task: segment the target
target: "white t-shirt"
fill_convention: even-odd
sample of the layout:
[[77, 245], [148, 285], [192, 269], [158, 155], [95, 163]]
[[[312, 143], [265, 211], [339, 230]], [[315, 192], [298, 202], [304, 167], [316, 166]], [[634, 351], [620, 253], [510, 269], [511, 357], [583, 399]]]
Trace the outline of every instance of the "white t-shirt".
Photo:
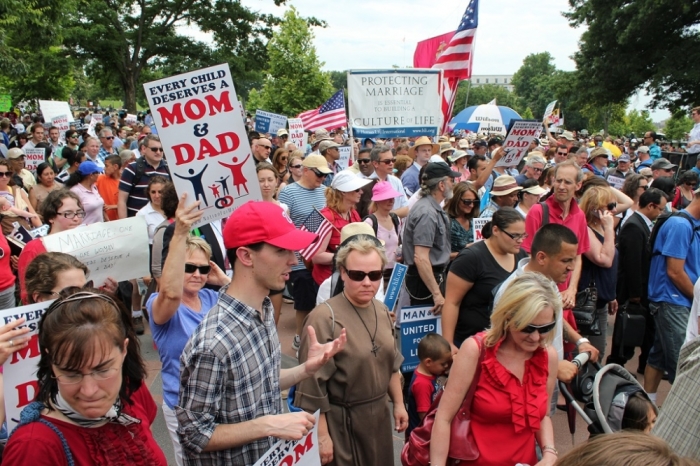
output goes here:
[[686, 333], [685, 344], [693, 340], [698, 337], [699, 332], [698, 325], [698, 320], [700, 317], [700, 277], [696, 282], [694, 286], [694, 297], [687, 326]]

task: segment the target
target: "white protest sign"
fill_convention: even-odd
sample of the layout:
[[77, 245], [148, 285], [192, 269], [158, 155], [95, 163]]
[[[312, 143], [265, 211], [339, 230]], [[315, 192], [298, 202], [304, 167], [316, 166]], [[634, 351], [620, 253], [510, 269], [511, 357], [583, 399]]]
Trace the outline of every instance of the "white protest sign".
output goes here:
[[361, 138], [375, 138], [408, 137], [425, 135], [438, 136], [442, 118], [441, 103], [441, 75], [439, 69], [391, 69], [393, 70], [348, 71], [348, 89], [349, 115], [353, 136]]
[[23, 150], [25, 154], [25, 168], [30, 171], [35, 172], [39, 164], [43, 163], [45, 160], [45, 149], [41, 148], [24, 148]]
[[551, 118], [550, 130], [556, 130], [561, 127], [561, 128], [565, 128], [565, 123], [564, 118], [563, 116], [559, 116], [559, 109], [557, 109], [553, 114]]
[[90, 271], [89, 278], [99, 287], [109, 276], [118, 282], [150, 275], [148, 236], [146, 221], [143, 217], [133, 217], [126, 219], [94, 224], [46, 236], [42, 240], [47, 251], [71, 254], [85, 264]]
[[204, 211], [202, 218], [195, 226], [206, 224], [218, 219], [229, 217], [232, 212], [246, 202], [262, 199], [255, 169], [255, 164], [243, 122], [239, 116], [240, 110], [228, 64], [222, 64], [144, 84], [144, 88], [178, 195], [188, 193], [188, 202], [201, 201], [200, 209]]
[[287, 117], [285, 116], [261, 110], [256, 110], [255, 125], [255, 130], [262, 134], [263, 133], [268, 133], [271, 135], [276, 135], [278, 129], [287, 127]]
[[46, 309], [50, 306], [53, 301], [48, 301], [25, 306], [8, 309], [0, 310], [0, 324], [4, 325], [23, 316], [26, 320], [22, 327], [28, 326], [31, 330], [26, 336], [31, 336], [28, 346], [12, 354], [3, 365], [3, 391], [5, 399], [6, 418], [9, 432], [18, 424], [21, 412], [24, 407], [35, 400], [38, 390], [38, 386], [36, 373], [40, 355], [38, 336], [37, 331], [39, 322]]
[[93, 137], [97, 137], [96, 131], [95, 129], [97, 124], [102, 122], [102, 115], [100, 114], [92, 114], [91, 117], [90, 122], [88, 126], [88, 134]]
[[60, 140], [65, 142], [65, 133], [70, 129], [69, 122], [69, 117], [66, 115], [60, 115], [51, 119], [51, 126], [57, 127], [59, 131], [60, 135]]
[[305, 150], [306, 145], [308, 136], [304, 131], [302, 119], [298, 118], [288, 119], [289, 129], [289, 141], [293, 143], [298, 149]]
[[137, 115], [133, 114], [127, 114], [125, 120], [126, 123], [130, 125], [136, 124], [138, 120], [137, 119]]
[[74, 121], [73, 115], [68, 102], [62, 101], [55, 101], [39, 100], [39, 105], [43, 116], [45, 121], [51, 121], [54, 117], [64, 115], [68, 116], [70, 122]]
[[352, 153], [353, 148], [350, 146], [340, 146], [338, 148], [340, 156], [336, 163], [339, 165], [341, 169], [346, 169], [349, 167], [349, 163]]
[[316, 411], [314, 415], [316, 421], [314, 426], [308, 434], [299, 441], [289, 441], [281, 440], [274, 444], [253, 466], [321, 466], [318, 439], [318, 424], [320, 411]]
[[523, 157], [526, 155], [529, 145], [533, 140], [538, 138], [542, 130], [542, 123], [538, 121], [528, 120], [516, 120], [513, 124], [509, 133], [504, 141], [502, 148], [507, 153], [500, 159], [496, 165], [498, 167], [505, 166], [503, 167], [517, 166]]
[[556, 106], [557, 100], [553, 100], [555, 101], [549, 103], [546, 108], [544, 114], [543, 121], [545, 121], [551, 116], [555, 106]]
[[606, 177], [606, 179], [611, 186], [616, 189], [621, 189], [625, 181], [625, 179], [620, 177], [612, 176], [613, 175]]
[[476, 218], [472, 219], [472, 221], [474, 232], [474, 242], [480, 241], [484, 239], [482, 234], [483, 226], [491, 220], [490, 216], [489, 218]]

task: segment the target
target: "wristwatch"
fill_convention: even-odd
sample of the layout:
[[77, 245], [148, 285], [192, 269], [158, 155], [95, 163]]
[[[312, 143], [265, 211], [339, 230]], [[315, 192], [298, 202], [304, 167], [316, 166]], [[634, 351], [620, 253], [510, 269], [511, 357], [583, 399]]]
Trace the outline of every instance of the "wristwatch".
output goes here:
[[582, 337], [575, 342], [575, 346], [578, 347], [583, 343], [590, 343], [589, 339]]

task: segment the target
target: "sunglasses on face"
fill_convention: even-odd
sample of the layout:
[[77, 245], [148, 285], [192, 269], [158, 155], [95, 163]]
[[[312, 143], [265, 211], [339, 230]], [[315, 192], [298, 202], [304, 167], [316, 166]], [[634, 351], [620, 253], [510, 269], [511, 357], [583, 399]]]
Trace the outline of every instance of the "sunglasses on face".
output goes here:
[[697, 183], [687, 182], [684, 183], [684, 184], [689, 187], [693, 187], [693, 188], [697, 186]]
[[383, 275], [383, 270], [378, 270], [367, 272], [355, 270], [346, 270], [349, 279], [356, 282], [364, 281], [365, 277], [369, 277], [370, 281], [377, 281], [381, 279]]
[[161, 147], [148, 147], [148, 149], [154, 152], [164, 152], [164, 149]]
[[289, 158], [285, 157], [280, 157], [281, 162], [282, 161], [285, 161]]
[[317, 169], [313, 168], [312, 171], [316, 176], [316, 177], [320, 178], [324, 178], [328, 175], [326, 174], [321, 172]]
[[615, 202], [610, 202], [612, 203], [608, 203], [606, 207], [608, 211], [612, 211], [616, 209], [617, 203]]
[[367, 158], [365, 159], [359, 159], [356, 161], [360, 164], [366, 164], [370, 163], [371, 159]]
[[541, 168], [531, 167], [533, 171], [538, 172], [540, 172], [540, 174], [543, 170], [543, 168]]
[[512, 234], [504, 230], [500, 230], [513, 240], [516, 241], [522, 241], [528, 237], [529, 236], [527, 233], [521, 234]]
[[639, 188], [646, 191], [648, 189], [648, 185], [641, 185], [637, 187]]
[[540, 335], [544, 335], [548, 333], [553, 330], [556, 325], [556, 321], [543, 325], [528, 325], [520, 331], [527, 334], [531, 334], [537, 331]]
[[258, 147], [261, 147], [267, 150], [271, 150], [271, 146], [262, 145], [258, 144]]
[[112, 136], [109, 137], [103, 137], [103, 139], [112, 140], [115, 138]]
[[296, 165], [290, 165], [290, 168], [294, 169], [298, 169], [302, 167], [301, 163]]
[[567, 156], [568, 154], [568, 152], [557, 152], [558, 156], [559, 155]]
[[471, 206], [476, 205], [481, 201], [469, 199], [460, 199], [461, 203], [466, 206]]
[[3, 171], [1, 172], [0, 173], [0, 178], [7, 177], [9, 177], [8, 178], [12, 176], [12, 173], [8, 171]]
[[388, 165], [393, 164], [397, 161], [396, 160], [395, 158], [391, 159], [387, 159], [381, 160], [378, 162]]
[[212, 266], [208, 265], [198, 266], [194, 264], [186, 263], [185, 266], [185, 273], [191, 274], [195, 273], [195, 271], [199, 270], [200, 274], [203, 275], [207, 275], [210, 271]]

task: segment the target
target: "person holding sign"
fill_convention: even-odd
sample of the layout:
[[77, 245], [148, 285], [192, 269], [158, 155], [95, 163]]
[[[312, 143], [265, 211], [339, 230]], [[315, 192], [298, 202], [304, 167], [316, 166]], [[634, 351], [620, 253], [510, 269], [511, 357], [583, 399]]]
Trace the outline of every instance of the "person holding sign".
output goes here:
[[150, 296], [146, 306], [150, 317], [149, 321], [154, 341], [158, 350], [163, 367], [162, 372], [164, 400], [162, 408], [175, 453], [177, 466], [183, 465], [182, 449], [177, 436], [177, 420], [174, 409], [178, 398], [180, 370], [180, 357], [188, 339], [210, 309], [216, 305], [217, 293], [203, 287], [207, 283], [222, 286], [229, 283], [230, 279], [211, 260], [211, 247], [201, 238], [188, 234], [195, 222], [201, 218], [204, 212], [196, 209], [196, 204], [185, 207], [186, 193], [180, 199], [176, 215], [175, 231], [169, 245], [169, 251], [161, 277], [159, 291]]
[[[25, 215], [18, 214], [8, 208], [2, 212], [2, 226], [3, 234], [7, 235], [11, 234], [14, 229], [12, 224], [16, 222], [28, 229], [42, 225], [41, 221], [32, 207], [27, 194], [25, 190], [20, 187], [16, 186], [12, 177], [13, 171], [8, 160], [0, 159], [0, 196], [6, 199], [10, 208], [15, 208], [28, 213], [27, 217], [32, 226], [24, 219]], [[22, 150], [17, 148], [8, 150], [8, 158], [14, 151], [19, 151], [23, 158]]]
[[387, 396], [393, 401], [393, 416], [397, 432], [402, 432], [408, 427], [408, 416], [403, 401], [400, 368], [403, 358], [395, 343], [392, 321], [386, 306], [374, 298], [382, 280], [382, 272], [387, 261], [383, 247], [375, 237], [368, 235], [356, 235], [347, 241], [337, 252], [336, 263], [344, 284], [344, 291], [316, 307], [303, 323], [315, 330], [302, 337], [300, 351], [300, 362], [307, 360], [304, 356], [316, 343], [316, 336], [321, 342], [341, 338], [345, 331], [351, 334], [346, 351], [334, 355], [316, 375], [298, 384], [296, 388], [295, 405], [309, 412], [321, 411], [318, 429], [321, 463], [339, 466], [372, 465], [394, 465], [390, 415]]
[[220, 290], [218, 304], [204, 318], [188, 341], [180, 358], [181, 369], [179, 399], [175, 409], [178, 420], [178, 435], [185, 454], [184, 465], [254, 464], [274, 444], [274, 439], [298, 440], [304, 437], [314, 425], [315, 417], [304, 412], [282, 414], [281, 391], [315, 374], [323, 365], [344, 348], [347, 338], [343, 330], [337, 339], [324, 344], [318, 343], [313, 327], [308, 327], [308, 352], [305, 363], [291, 369], [280, 369], [281, 351], [269, 297], [270, 290], [283, 288], [293, 265], [298, 263], [293, 251], [307, 247], [318, 238], [315, 234], [298, 230], [280, 207], [268, 202], [248, 202], [234, 211], [224, 227], [223, 235], [228, 257], [234, 269], [232, 282]]
[[24, 408], [21, 423], [13, 433], [3, 453], [3, 465], [43, 464], [47, 465], [79, 464], [165, 466], [168, 461], [150, 432], [157, 413], [157, 407], [145, 384], [146, 372], [140, 353], [139, 341], [133, 329], [129, 312], [111, 297], [96, 290], [66, 289], [46, 311], [39, 324], [38, 332], [40, 353], [37, 401]]

